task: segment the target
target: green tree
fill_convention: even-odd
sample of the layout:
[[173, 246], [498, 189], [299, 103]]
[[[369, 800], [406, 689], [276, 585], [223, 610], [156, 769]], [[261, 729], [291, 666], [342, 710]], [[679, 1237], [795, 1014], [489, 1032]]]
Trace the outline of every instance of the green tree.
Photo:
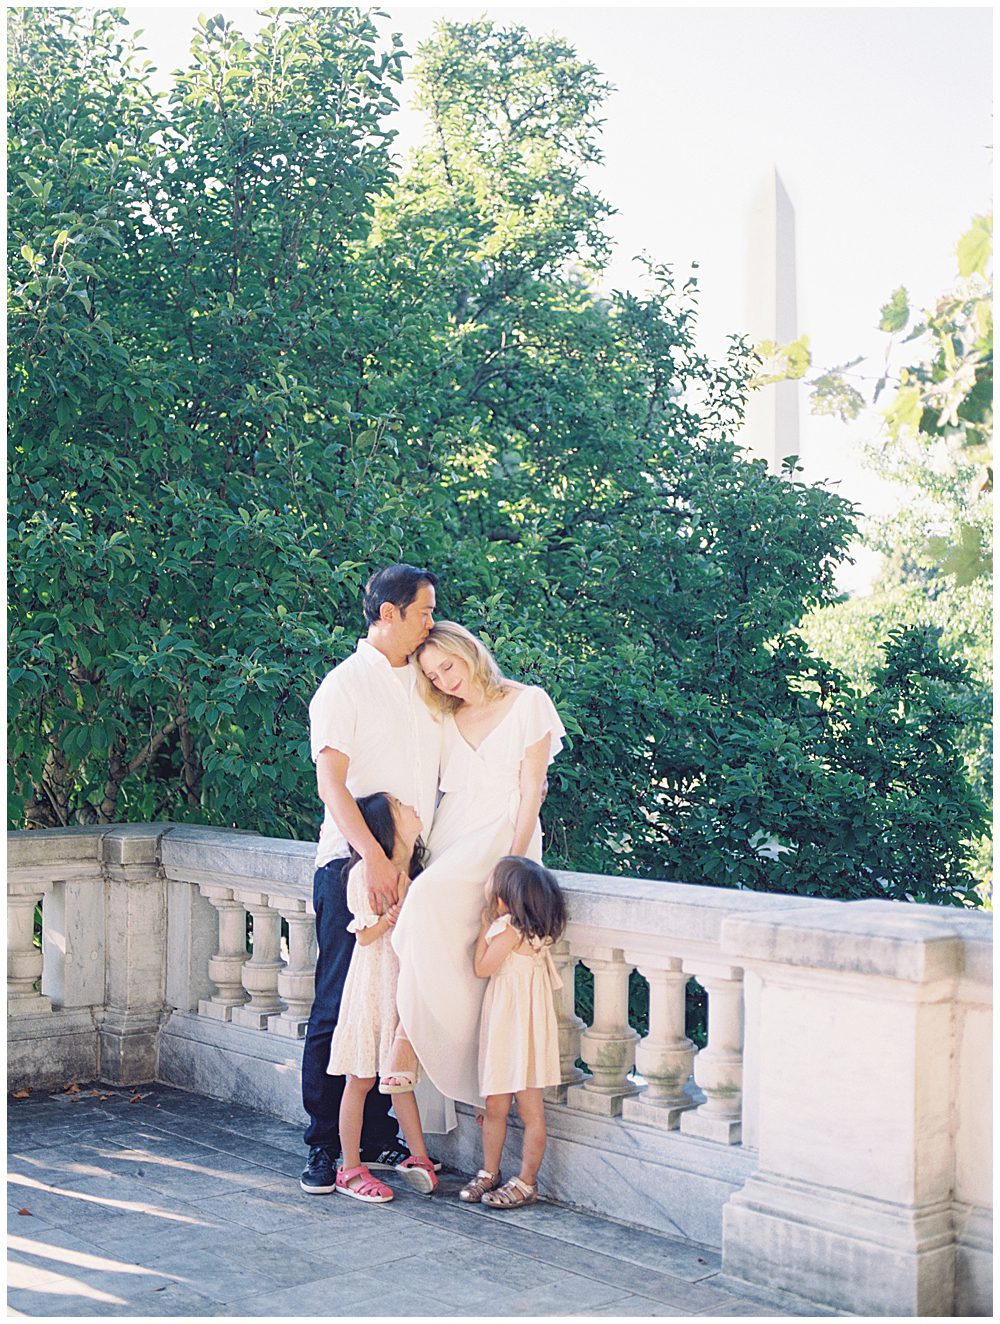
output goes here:
[[[955, 660], [965, 673], [962, 731], [957, 745], [963, 755], [962, 777], [988, 802], [992, 780], [991, 726], [992, 658], [992, 401], [991, 216], [977, 217], [956, 247], [957, 283], [920, 317], [914, 320], [905, 288], [897, 289], [882, 310], [880, 326], [887, 335], [886, 366], [872, 390], [873, 402], [889, 387], [883, 435], [868, 447], [869, 461], [877, 473], [906, 487], [906, 499], [892, 516], [873, 523], [865, 539], [884, 555], [884, 568], [870, 595], [819, 609], [804, 620], [801, 632], [819, 654], [842, 669], [862, 690], [876, 684], [889, 632], [911, 626], [936, 631], [945, 656]], [[975, 834], [976, 877], [986, 878], [991, 866], [991, 844], [986, 834]], [[841, 373], [815, 378], [821, 401], [840, 384], [850, 391]], [[909, 359], [905, 367], [894, 364], [901, 352]]]
[[[166, 815], [311, 837], [317, 809], [305, 738], [305, 704], [317, 680], [352, 647], [360, 585], [371, 566], [404, 557], [442, 573], [441, 607], [486, 635], [511, 673], [550, 688], [573, 736], [555, 769], [546, 815], [554, 863], [777, 890], [961, 898], [965, 881], [952, 847], [980, 810], [967, 798], [943, 816], [937, 799], [962, 715], [946, 701], [933, 639], [902, 638], [889, 662], [898, 703], [874, 707], [810, 656], [793, 628], [805, 609], [832, 600], [834, 568], [853, 531], [852, 509], [837, 496], [743, 459], [735, 443], [751, 368], [742, 342], [713, 364], [696, 347], [696, 284], [655, 267], [650, 295], [594, 293], [589, 276], [605, 260], [607, 204], [583, 182], [598, 153], [602, 78], [561, 41], [490, 23], [443, 24], [419, 55], [416, 72], [429, 138], [402, 175], [391, 167], [392, 110], [403, 54], [395, 37], [383, 52], [369, 16], [346, 9], [279, 11], [253, 45], [220, 18], [200, 25], [188, 69], [164, 104], [151, 95], [114, 14], [95, 15], [90, 46], [78, 47], [73, 11], [23, 10], [12, 22], [12, 247], [43, 255], [41, 278], [23, 254], [11, 300], [13, 585], [11, 642], [18, 691], [12, 710], [13, 820], [39, 824]], [[90, 175], [59, 155], [74, 78], [83, 88], [98, 65], [101, 93], [76, 123]], [[69, 214], [68, 248], [98, 273], [85, 299], [47, 256]], [[795, 814], [780, 763], [790, 751], [806, 808]]]
[[[165, 103], [154, 96], [119, 12], [28, 9], [11, 16], [9, 174], [16, 187], [9, 220], [14, 263], [10, 307], [12, 593], [11, 752], [15, 818], [40, 826], [175, 814], [283, 831], [300, 822], [304, 709], [316, 659], [343, 631], [329, 604], [355, 598], [364, 571], [353, 553], [369, 520], [392, 511], [401, 498], [371, 470], [372, 435], [350, 405], [357, 378], [355, 309], [365, 303], [348, 255], [370, 226], [372, 200], [393, 178], [383, 124], [399, 74], [399, 50], [380, 55], [374, 22], [355, 10], [315, 10], [276, 15], [253, 47], [219, 18], [198, 26], [191, 65]], [[330, 478], [313, 492], [312, 470], [322, 465]]]

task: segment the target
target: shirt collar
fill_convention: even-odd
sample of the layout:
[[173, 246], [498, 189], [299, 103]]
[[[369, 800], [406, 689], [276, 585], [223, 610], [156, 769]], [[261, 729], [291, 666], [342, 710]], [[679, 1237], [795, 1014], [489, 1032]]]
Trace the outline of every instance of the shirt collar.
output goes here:
[[388, 659], [363, 636], [357, 641], [356, 651], [369, 666], [390, 666]]
[[[402, 671], [403, 668], [393, 668], [387, 657], [364, 637], [360, 637], [355, 650], [369, 666], [383, 667], [392, 671]], [[406, 667], [410, 667], [414, 665], [412, 658], [407, 661]]]

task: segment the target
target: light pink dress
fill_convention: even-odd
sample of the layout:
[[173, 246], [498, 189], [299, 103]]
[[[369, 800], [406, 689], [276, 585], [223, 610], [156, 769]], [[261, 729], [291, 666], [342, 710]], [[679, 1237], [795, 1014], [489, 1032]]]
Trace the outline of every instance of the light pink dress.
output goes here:
[[[529, 1088], [542, 1088], [558, 1084], [561, 1078], [558, 1044], [558, 1027], [553, 993], [563, 986], [551, 960], [551, 940], [531, 939], [525, 943], [522, 934], [522, 946], [510, 953], [490, 978], [482, 1007], [478, 1063], [481, 1095], [514, 1093]], [[503, 915], [487, 929], [486, 938], [492, 940], [512, 925], [510, 915]]]
[[[398, 1024], [396, 999], [399, 965], [387, 932], [367, 945], [355, 942], [343, 991], [337, 1024], [331, 1042], [327, 1074], [371, 1077], [381, 1073], [383, 1063], [387, 1062]], [[348, 873], [346, 900], [353, 917], [347, 928], [353, 933], [377, 923], [379, 918], [371, 909], [360, 860]]]

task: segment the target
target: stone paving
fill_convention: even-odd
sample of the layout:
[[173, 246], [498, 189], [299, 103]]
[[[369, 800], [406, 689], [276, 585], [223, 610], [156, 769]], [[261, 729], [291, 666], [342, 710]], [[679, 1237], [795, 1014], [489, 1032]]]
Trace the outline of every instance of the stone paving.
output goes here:
[[795, 1315], [795, 1306], [775, 1296], [748, 1295], [721, 1277], [719, 1253], [691, 1243], [659, 1236], [545, 1203], [509, 1214], [457, 1203], [458, 1175], [445, 1172], [434, 1197], [416, 1196], [391, 1175], [398, 1197], [388, 1206], [368, 1206], [336, 1196], [306, 1196], [297, 1186], [304, 1155], [299, 1128], [249, 1110], [158, 1085], [129, 1090], [81, 1086], [78, 1092], [37, 1093], [8, 1100], [8, 1312], [13, 1315], [166, 1317], [257, 1316], [312, 1317], [425, 1316], [733, 1317]]

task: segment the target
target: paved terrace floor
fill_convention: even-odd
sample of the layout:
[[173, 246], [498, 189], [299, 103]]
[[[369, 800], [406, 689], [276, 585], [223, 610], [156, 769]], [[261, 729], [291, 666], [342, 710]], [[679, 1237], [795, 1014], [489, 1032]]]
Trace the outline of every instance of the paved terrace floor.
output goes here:
[[81, 1085], [78, 1092], [37, 1093], [8, 1101], [9, 1141], [8, 1308], [11, 1315], [171, 1317], [250, 1316], [614, 1316], [733, 1317], [795, 1315], [795, 1308], [775, 1297], [745, 1295], [721, 1278], [719, 1253], [695, 1244], [652, 1234], [545, 1203], [507, 1215], [458, 1203], [454, 1195], [462, 1178], [446, 1171], [434, 1197], [413, 1194], [392, 1174], [397, 1198], [387, 1206], [368, 1206], [336, 1196], [306, 1196], [297, 1186], [304, 1155], [299, 1128], [246, 1109], [157, 1085], [130, 1091]]

